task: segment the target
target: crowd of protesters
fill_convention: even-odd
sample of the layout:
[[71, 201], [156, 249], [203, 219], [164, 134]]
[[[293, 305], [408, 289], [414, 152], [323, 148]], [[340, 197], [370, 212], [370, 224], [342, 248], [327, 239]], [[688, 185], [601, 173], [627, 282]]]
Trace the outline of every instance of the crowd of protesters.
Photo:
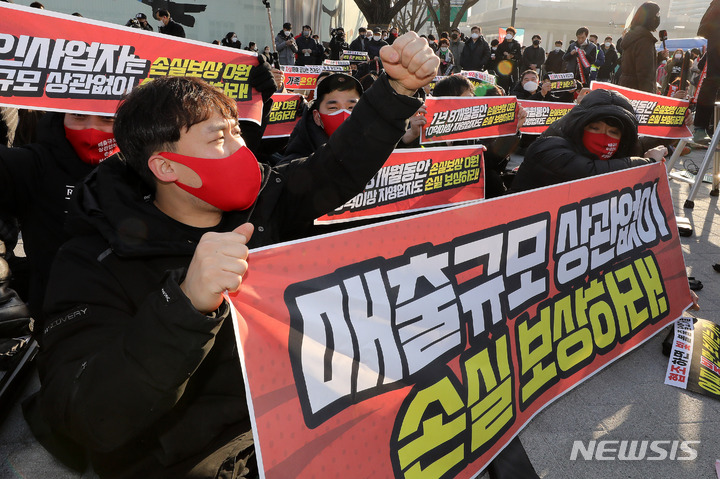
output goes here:
[[[646, 148], [638, 141], [637, 122], [630, 102], [617, 92], [586, 90], [592, 80], [610, 81], [648, 92], [687, 96], [694, 77], [681, 84], [685, 51], [655, 53], [659, 6], [646, 1], [617, 45], [581, 26], [566, 49], [560, 40], [546, 53], [539, 34], [524, 48], [510, 25], [503, 38], [487, 43], [478, 25], [466, 37], [456, 28], [423, 38], [412, 32], [400, 36], [397, 28], [361, 28], [352, 40], [338, 27], [327, 44], [306, 24], [297, 34], [287, 22], [261, 53], [254, 41], [244, 47], [259, 54], [260, 64], [252, 68], [249, 84], [261, 93], [266, 120], [274, 93], [283, 90], [282, 72], [271, 65], [321, 65], [325, 59], [339, 60], [343, 51], [367, 52], [367, 65], [346, 73], [322, 74], [291, 136], [283, 143], [262, 141], [262, 125], [237, 121], [236, 103], [198, 79], [167, 77], [137, 88], [120, 105], [116, 118], [55, 112], [44, 115], [29, 138], [13, 142], [24, 129], [17, 122], [0, 149], [0, 240], [13, 245], [21, 228], [30, 268], [26, 295], [39, 324], [41, 392], [26, 404], [27, 416], [44, 445], [72, 465], [84, 468], [88, 459], [103, 477], [148, 477], [153, 474], [183, 477], [249, 477], [258, 475], [242, 381], [227, 381], [228, 377], [242, 378], [224, 290], [237, 291], [247, 267], [247, 249], [320, 233], [311, 222], [359, 193], [396, 147], [415, 146], [425, 114], [425, 96], [513, 95], [521, 99], [581, 103], [536, 140], [525, 143], [521, 136], [475, 142], [487, 147], [488, 197], [545, 186], [662, 160], [669, 153], [665, 144]], [[717, 53], [711, 46], [707, 53], [691, 52], [688, 57], [695, 77], [706, 67], [713, 101], [718, 86]], [[720, 0], [713, 0], [699, 33], [717, 44], [720, 39]], [[511, 152], [526, 148], [526, 157], [512, 186], [501, 175]], [[184, 28], [164, 9], [155, 12], [161, 34], [185, 37]], [[572, 73], [577, 86], [572, 92], [552, 92], [549, 74]], [[497, 84], [478, 89], [458, 71], [486, 71], [497, 77]], [[695, 140], [709, 142], [707, 101], [700, 104]], [[207, 158], [228, 161], [228, 177], [209, 171]], [[229, 32], [216, 44], [243, 49], [239, 32]], [[139, 12], [126, 26], [152, 31], [145, 15]], [[527, 460], [517, 439], [506, 452]], [[427, 87], [435, 75], [444, 77], [431, 92]], [[12, 112], [2, 111], [6, 126]]]

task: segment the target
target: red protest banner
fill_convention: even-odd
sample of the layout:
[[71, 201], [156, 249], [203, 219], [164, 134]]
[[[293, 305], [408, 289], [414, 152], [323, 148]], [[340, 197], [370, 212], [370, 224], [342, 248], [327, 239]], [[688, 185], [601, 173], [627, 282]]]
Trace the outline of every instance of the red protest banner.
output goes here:
[[513, 97], [450, 97], [434, 98], [430, 97], [425, 100], [427, 115], [430, 119], [422, 128], [420, 142], [422, 144], [513, 135], [517, 130], [517, 119], [516, 115], [517, 99]]
[[690, 304], [690, 295], [666, 172], [659, 163], [331, 235], [252, 251], [241, 293], [232, 298], [239, 314], [237, 325], [260, 468], [265, 478], [312, 477], [474, 477], [546, 405], [662, 330]]
[[631, 101], [639, 123], [638, 131], [639, 135], [653, 137], [673, 139], [688, 138], [692, 136], [688, 127], [683, 124], [689, 107], [689, 101], [652, 94], [604, 82], [592, 82], [591, 90], [602, 89], [614, 90], [621, 93]]
[[521, 133], [536, 134], [541, 134], [553, 123], [566, 114], [576, 105], [572, 103], [544, 102], [540, 101], [524, 100], [518, 100], [521, 106], [526, 110], [527, 114], [526, 120], [520, 129]]
[[239, 118], [260, 123], [262, 112], [261, 96], [249, 87], [250, 68], [258, 63], [257, 57], [249, 52], [226, 48], [88, 19], [0, 2], [0, 104], [17, 107], [96, 114], [114, 114], [119, 100], [134, 87], [150, 79], [166, 76], [190, 76], [200, 78], [221, 89], [230, 97], [238, 101]]
[[302, 115], [303, 99], [302, 95], [296, 94], [283, 94], [277, 93], [272, 95], [273, 103], [267, 126], [264, 132], [263, 138], [289, 137]]
[[309, 65], [307, 66], [283, 66], [283, 70], [285, 82], [285, 88], [290, 91], [297, 90], [314, 90], [316, 87], [318, 77], [323, 70], [321, 66], [317, 65]]
[[468, 147], [428, 148], [420, 149], [396, 150], [368, 184], [364, 191], [333, 212], [316, 220], [316, 224], [329, 224], [439, 208], [445, 206], [484, 199], [483, 145]]

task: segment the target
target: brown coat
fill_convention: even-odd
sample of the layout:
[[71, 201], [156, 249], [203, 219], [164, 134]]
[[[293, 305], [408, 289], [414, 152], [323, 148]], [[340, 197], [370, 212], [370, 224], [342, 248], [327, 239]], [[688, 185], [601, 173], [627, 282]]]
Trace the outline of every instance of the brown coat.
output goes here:
[[657, 53], [655, 49], [655, 43], [658, 41], [648, 29], [643, 26], [635, 26], [622, 38], [622, 72], [619, 84], [626, 87], [651, 93], [656, 93], [656, 82], [657, 64], [656, 66]]

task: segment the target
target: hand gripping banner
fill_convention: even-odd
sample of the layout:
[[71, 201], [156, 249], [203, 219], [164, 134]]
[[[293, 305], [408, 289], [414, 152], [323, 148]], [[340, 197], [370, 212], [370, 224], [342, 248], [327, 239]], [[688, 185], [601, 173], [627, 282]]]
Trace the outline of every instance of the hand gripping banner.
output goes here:
[[236, 324], [262, 478], [294, 477], [474, 478], [532, 417], [558, 397], [635, 348], [679, 317], [691, 300], [665, 168], [659, 163], [307, 240], [252, 251], [241, 291], [232, 298], [238, 314]]
[[401, 213], [409, 213], [437, 208], [484, 199], [484, 173], [483, 152], [486, 148], [481, 145], [466, 147], [458, 147], [407, 149], [395, 150], [384, 165], [367, 185], [364, 191], [334, 211], [316, 220], [315, 224], [327, 224], [379, 217]]
[[639, 123], [638, 130], [639, 135], [662, 138], [675, 139], [688, 138], [692, 136], [688, 127], [684, 124], [685, 118], [688, 113], [689, 101], [652, 94], [604, 82], [592, 82], [591, 90], [602, 89], [615, 90], [629, 99], [633, 106]]
[[165, 76], [188, 76], [200, 78], [223, 90], [225, 94], [237, 101], [239, 118], [260, 123], [262, 113], [262, 100], [259, 93], [250, 88], [249, 80], [251, 68], [259, 63], [256, 55], [243, 51], [78, 17], [0, 2], [0, 105], [25, 108], [105, 115], [114, 114], [121, 98], [142, 82]]

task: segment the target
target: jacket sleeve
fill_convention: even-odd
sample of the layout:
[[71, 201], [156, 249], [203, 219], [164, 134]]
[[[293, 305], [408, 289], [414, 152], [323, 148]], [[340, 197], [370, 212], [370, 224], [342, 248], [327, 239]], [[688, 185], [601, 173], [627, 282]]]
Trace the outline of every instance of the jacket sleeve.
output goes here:
[[337, 208], [362, 191], [368, 182], [387, 160], [405, 131], [407, 120], [422, 106], [422, 101], [416, 98], [397, 94], [389, 84], [387, 76], [383, 74], [363, 95], [351, 114], [324, 144], [308, 157], [298, 159], [283, 165], [285, 182], [282, 195], [278, 203], [286, 212], [281, 216], [287, 219], [283, 226], [290, 232]]
[[656, 65], [656, 56], [655, 43], [649, 40], [647, 41], [639, 42], [634, 50], [635, 60], [635, 74], [637, 75], [639, 90], [651, 93], [656, 93], [656, 78], [657, 74]]
[[481, 39], [482, 43], [481, 47], [482, 55], [480, 62], [481, 69], [486, 71], [489, 65], [490, 61], [491, 52], [489, 44], [482, 37]]
[[275, 44], [277, 52], [279, 53], [287, 48], [285, 41], [287, 41], [278, 36], [276, 36], [275, 40]]
[[46, 319], [40, 332], [41, 353], [39, 357], [39, 369], [41, 380], [40, 407], [45, 418], [55, 430], [98, 452], [108, 452], [126, 444], [145, 431], [149, 430], [180, 401], [191, 377], [213, 346], [215, 337], [229, 311], [226, 303], [214, 315], [205, 316], [195, 310], [178, 285], [185, 271], [171, 271], [140, 303], [135, 303], [120, 280], [107, 270], [96, 256], [99, 248], [83, 243], [69, 242], [58, 254], [51, 277], [45, 303]]
[[42, 173], [42, 163], [36, 154], [28, 148], [10, 148], [0, 145], [0, 214], [11, 216], [22, 216], [24, 208], [34, 201], [34, 193], [39, 183], [38, 179]]

